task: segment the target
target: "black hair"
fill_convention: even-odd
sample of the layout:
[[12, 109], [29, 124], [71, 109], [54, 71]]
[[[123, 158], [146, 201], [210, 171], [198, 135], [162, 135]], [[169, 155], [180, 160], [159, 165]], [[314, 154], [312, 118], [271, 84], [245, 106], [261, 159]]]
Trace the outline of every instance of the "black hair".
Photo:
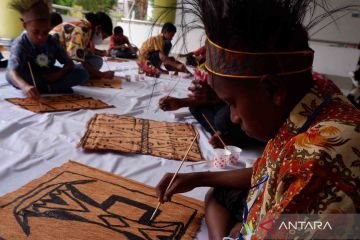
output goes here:
[[85, 18], [91, 23], [93, 27], [100, 25], [101, 25], [102, 29], [106, 34], [111, 35], [112, 35], [112, 32], [113, 26], [111, 18], [105, 13], [103, 12], [91, 13], [93, 12], [89, 12], [85, 14]]
[[120, 26], [116, 26], [114, 29], [114, 34], [123, 34], [123, 28]]
[[63, 21], [62, 17], [59, 13], [55, 12], [51, 12], [51, 17], [50, 15], [51, 21], [51, 25], [54, 27], [62, 23]]
[[[198, 17], [202, 23], [206, 33], [209, 38], [223, 47], [235, 50], [254, 51], [254, 52], [289, 51], [304, 50], [308, 49], [308, 30], [324, 19], [330, 16], [337, 11], [349, 9], [355, 5], [335, 9], [331, 9], [326, 0], [184, 0], [182, 4], [183, 12], [192, 14]], [[315, 10], [320, 9], [325, 13], [315, 16]], [[307, 21], [305, 26], [305, 16]]]
[[174, 32], [174, 33], [176, 32], [176, 28], [175, 25], [169, 22], [168, 22], [164, 24], [161, 31], [162, 33], [169, 32]]

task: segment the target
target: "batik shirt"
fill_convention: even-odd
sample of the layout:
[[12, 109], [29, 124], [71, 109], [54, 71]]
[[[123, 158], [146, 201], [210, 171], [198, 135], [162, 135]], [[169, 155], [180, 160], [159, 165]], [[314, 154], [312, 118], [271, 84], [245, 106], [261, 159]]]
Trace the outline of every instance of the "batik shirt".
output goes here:
[[[251, 189], [248, 198], [248, 207], [254, 202], [250, 210], [247, 223], [255, 228], [253, 239], [265, 237], [255, 235], [260, 232], [258, 226], [263, 223], [269, 214], [296, 213], [360, 213], [360, 111], [353, 107], [332, 83], [320, 78], [314, 86], [295, 107], [291, 112], [288, 118], [275, 137], [269, 141], [261, 158], [256, 161], [253, 167], [252, 186], [261, 181], [268, 174], [268, 179], [263, 186], [259, 195], [257, 194], [258, 188]], [[325, 98], [330, 99], [311, 123], [305, 132], [298, 134], [299, 130], [318, 107], [323, 103]]]
[[77, 22], [66, 22], [56, 26], [50, 33], [58, 37], [60, 42], [66, 51], [69, 57], [77, 61], [85, 61], [85, 56], [90, 49], [90, 45], [92, 33], [92, 26], [90, 22], [84, 19]]
[[160, 35], [152, 37], [145, 41], [142, 45], [140, 50], [140, 54], [138, 59], [141, 64], [145, 64], [149, 57], [149, 53], [158, 51], [166, 55], [164, 51], [165, 45], [165, 40], [161, 33]]
[[10, 52], [10, 56], [7, 69], [9, 71], [14, 70], [26, 81], [30, 84], [33, 85], [33, 84], [28, 63], [30, 63], [35, 79], [39, 77], [44, 74], [54, 71], [53, 68], [56, 60], [63, 64], [71, 60], [67, 55], [57, 39], [49, 34], [46, 44], [44, 46], [40, 47], [34, 45], [29, 38], [26, 32], [24, 32], [17, 38], [16, 38], [12, 44]]

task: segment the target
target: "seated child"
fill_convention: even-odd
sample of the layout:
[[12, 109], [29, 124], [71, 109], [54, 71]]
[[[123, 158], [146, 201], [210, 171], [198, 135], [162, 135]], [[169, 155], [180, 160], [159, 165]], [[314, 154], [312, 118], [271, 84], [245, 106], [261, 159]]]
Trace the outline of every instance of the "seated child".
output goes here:
[[[77, 85], [85, 83], [89, 78], [87, 72], [81, 68], [75, 68], [73, 62], [66, 54], [57, 39], [48, 34], [51, 28], [50, 22], [49, 1], [45, 0], [33, 0], [27, 5], [20, 1], [13, 1], [10, 5], [12, 8], [20, 12], [25, 30], [12, 44], [6, 77], [8, 81], [15, 87], [20, 89], [29, 97], [38, 97], [40, 93], [72, 93], [71, 87]], [[63, 64], [63, 67], [58, 67], [54, 65], [56, 60]]]
[[85, 18], [79, 21], [69, 22], [64, 22], [52, 29], [51, 34], [57, 37], [70, 58], [77, 62], [79, 62], [82, 66], [87, 71], [91, 78], [106, 78], [111, 79], [115, 76], [113, 71], [100, 71], [103, 64], [103, 57], [107, 55], [107, 50], [100, 50], [95, 48], [95, 45], [101, 44], [103, 40], [112, 35], [113, 26], [111, 18], [105, 12], [97, 12], [95, 13], [89, 12], [85, 14]]
[[176, 27], [171, 23], [165, 23], [162, 28], [161, 34], [157, 36], [150, 38], [143, 43], [141, 47], [139, 56], [138, 61], [139, 66], [142, 70], [146, 72], [150, 72], [154, 70], [151, 66], [156, 67], [154, 68], [160, 69], [161, 64], [163, 63], [167, 70], [172, 71], [176, 70], [177, 71], [187, 72], [185, 65], [177, 61], [173, 58], [168, 57], [172, 46], [171, 40], [172, 40], [176, 32]]
[[136, 53], [137, 49], [132, 46], [129, 41], [127, 37], [123, 35], [123, 31], [122, 27], [118, 26], [114, 28], [114, 33], [110, 38], [108, 51], [112, 57], [127, 58], [137, 58]]

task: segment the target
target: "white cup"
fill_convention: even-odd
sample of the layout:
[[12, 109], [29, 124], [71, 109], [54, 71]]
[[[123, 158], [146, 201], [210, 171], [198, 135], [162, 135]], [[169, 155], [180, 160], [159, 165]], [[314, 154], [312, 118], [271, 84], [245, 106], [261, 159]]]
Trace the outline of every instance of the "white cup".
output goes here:
[[218, 168], [225, 168], [227, 164], [229, 158], [231, 154], [231, 152], [229, 150], [217, 148], [218, 149], [214, 149], [214, 166]]
[[240, 159], [240, 157], [242, 150], [241, 148], [234, 146], [227, 146], [227, 148], [231, 153], [228, 160], [228, 164], [231, 165], [236, 166], [238, 163]]
[[189, 73], [181, 72], [178, 73], [178, 74], [180, 78], [187, 78], [191, 75]]
[[132, 75], [131, 76], [131, 82], [134, 82], [139, 81], [139, 75], [138, 74], [134, 74]]
[[160, 90], [163, 92], [169, 92], [171, 89], [171, 85], [166, 83], [162, 83], [160, 86]]
[[175, 74], [175, 71], [170, 71], [168, 72], [170, 77], [172, 78]]
[[131, 77], [133, 76], [129, 75], [125, 75], [125, 79], [127, 82], [131, 82], [132, 81]]
[[144, 81], [145, 79], [146, 74], [145, 73], [141, 73], [140, 75], [139, 73], [139, 81]]

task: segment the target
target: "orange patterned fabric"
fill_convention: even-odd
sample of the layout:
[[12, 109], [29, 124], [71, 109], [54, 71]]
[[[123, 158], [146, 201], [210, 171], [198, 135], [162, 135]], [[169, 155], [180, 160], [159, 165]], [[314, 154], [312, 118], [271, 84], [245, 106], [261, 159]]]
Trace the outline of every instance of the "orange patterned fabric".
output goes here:
[[136, 239], [183, 239], [187, 240], [195, 238], [204, 214], [203, 202], [191, 198], [178, 195], [172, 197], [172, 201], [163, 204], [150, 224], [149, 220], [157, 205], [158, 201], [154, 188], [116, 175], [105, 172], [74, 162], [70, 162], [52, 170], [40, 178], [33, 181], [16, 191], [0, 198], [0, 239], [52, 240], [63, 239], [93, 240]]
[[[247, 223], [253, 225], [255, 230], [255, 238], [262, 238], [266, 237], [256, 235], [260, 223], [270, 214], [303, 213], [360, 213], [360, 112], [349, 103], [345, 97], [340, 94], [333, 84], [321, 78], [310, 91], [296, 106], [290, 114], [286, 122], [280, 129], [277, 135], [269, 141], [261, 158], [256, 161], [253, 170], [252, 185], [261, 181], [267, 173], [269, 178], [256, 199], [258, 189], [251, 189], [248, 198], [248, 203], [255, 202], [250, 210]], [[324, 96], [331, 96], [331, 100], [316, 117], [306, 132], [296, 134], [300, 128], [319, 105], [324, 101]]]
[[107, 88], [111, 88], [120, 89], [122, 85], [122, 80], [125, 78], [119, 77], [113, 77], [113, 79], [90, 79], [84, 86], [94, 87]]
[[111, 57], [106, 57], [106, 60], [110, 62], [116, 62], [120, 63], [124, 62], [128, 62], [129, 60], [121, 58]]
[[82, 109], [97, 109], [112, 108], [113, 106], [105, 103], [100, 100], [94, 99], [93, 98], [75, 94], [70, 95], [52, 96], [40, 97], [39, 99], [29, 98], [12, 98], [4, 99], [27, 110], [37, 113], [51, 112], [66, 111], [74, 111]]
[[[159, 122], [146, 119], [141, 119], [128, 116], [123, 116], [107, 114], [96, 114], [90, 121], [88, 125], [88, 129], [81, 141], [80, 146], [89, 151], [114, 151], [124, 153], [136, 153], [147, 154], [164, 158], [177, 160], [181, 160], [196, 134], [193, 126], [189, 124], [179, 123]], [[187, 160], [194, 161], [198, 161], [202, 160], [200, 149], [197, 140], [190, 150]]]

